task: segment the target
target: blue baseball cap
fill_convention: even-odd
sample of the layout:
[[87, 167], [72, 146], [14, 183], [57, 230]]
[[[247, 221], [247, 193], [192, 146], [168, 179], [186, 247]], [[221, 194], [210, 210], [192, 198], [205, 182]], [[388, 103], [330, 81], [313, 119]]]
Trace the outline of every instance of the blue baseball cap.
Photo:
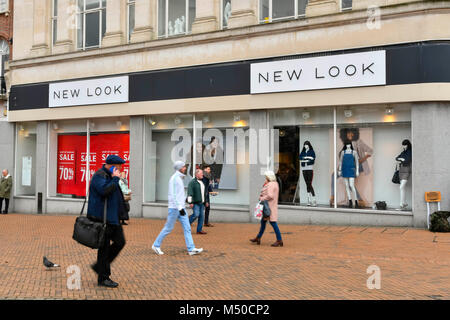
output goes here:
[[109, 155], [106, 159], [106, 164], [124, 164], [125, 162], [122, 158], [116, 155]]

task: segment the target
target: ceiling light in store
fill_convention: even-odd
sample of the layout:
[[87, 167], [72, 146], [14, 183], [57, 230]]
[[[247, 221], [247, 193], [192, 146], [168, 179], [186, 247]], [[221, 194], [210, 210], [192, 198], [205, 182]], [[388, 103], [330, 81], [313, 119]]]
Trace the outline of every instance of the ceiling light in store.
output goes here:
[[393, 115], [394, 111], [394, 108], [392, 107], [386, 107], [385, 112], [386, 115]]
[[153, 125], [152, 126], [156, 125], [157, 122], [153, 119], [151, 118], [148, 119], [149, 124]]
[[347, 119], [348, 118], [352, 117], [352, 110], [348, 109], [346, 110], [344, 110], [344, 115]]
[[59, 129], [58, 125], [55, 121], [53, 124], [53, 128], [55, 131]]
[[239, 122], [240, 120], [240, 115], [236, 113], [234, 113], [233, 118], [234, 118], [234, 122]]
[[182, 119], [181, 118], [177, 116], [176, 118], [175, 116], [174, 122], [176, 125], [180, 125], [182, 123]]
[[21, 126], [20, 124], [19, 129], [20, 131], [24, 131], [25, 130], [22, 124]]
[[305, 110], [302, 114], [302, 118], [305, 120], [308, 120], [310, 117], [310, 112], [306, 111]]

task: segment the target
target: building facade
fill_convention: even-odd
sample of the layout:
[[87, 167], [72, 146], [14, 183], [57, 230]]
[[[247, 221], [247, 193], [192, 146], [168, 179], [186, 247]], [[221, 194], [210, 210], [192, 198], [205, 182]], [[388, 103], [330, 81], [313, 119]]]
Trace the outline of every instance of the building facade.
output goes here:
[[[183, 159], [190, 164], [189, 174], [198, 165], [210, 164], [217, 195], [212, 198], [211, 221], [253, 222], [253, 212], [267, 169], [275, 170], [279, 184], [279, 222], [287, 223], [427, 227], [427, 212], [424, 194], [429, 191], [441, 191], [443, 209], [450, 205], [450, 141], [448, 137], [450, 114], [450, 1], [310, 0], [100, 0], [26, 0], [15, 3], [13, 57], [9, 64], [9, 111], [1, 129], [4, 164], [14, 175], [13, 209], [17, 212], [53, 214], [78, 214], [88, 187], [90, 176], [111, 152], [124, 157], [132, 195], [130, 216], [164, 218], [167, 211], [167, 185], [173, 159]], [[306, 140], [314, 150], [314, 162], [301, 156]], [[401, 184], [391, 182], [395, 171], [401, 162]], [[377, 210], [376, 202], [386, 201], [387, 210]]]
[[0, 121], [6, 121], [7, 113], [7, 85], [5, 77], [5, 68], [12, 55], [13, 21], [13, 0], [5, 0], [0, 2], [0, 54], [1, 58], [0, 65]]

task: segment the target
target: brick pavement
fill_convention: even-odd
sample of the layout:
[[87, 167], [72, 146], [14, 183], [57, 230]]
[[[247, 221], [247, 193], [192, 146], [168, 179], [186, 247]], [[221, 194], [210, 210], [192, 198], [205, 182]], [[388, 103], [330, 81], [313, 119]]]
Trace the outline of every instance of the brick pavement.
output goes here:
[[[252, 244], [247, 239], [255, 236], [259, 226], [254, 224], [215, 223], [214, 228], [205, 228], [207, 235], [193, 235], [196, 246], [206, 249], [200, 256], [187, 256], [181, 227], [178, 223], [171, 234], [165, 239], [162, 248], [166, 255], [158, 256], [151, 251], [151, 245], [164, 224], [163, 220], [131, 219], [130, 225], [124, 227], [127, 245], [112, 266], [112, 279], [120, 283], [118, 289], [101, 288], [96, 285], [96, 276], [88, 267], [96, 258], [96, 251], [77, 244], [71, 237], [75, 216], [67, 216], [8, 214], [0, 216], [0, 299], [192, 299], [196, 300], [223, 299], [288, 299], [450, 299], [450, 234], [432, 233], [425, 230], [401, 228], [379, 228], [324, 226], [280, 225], [285, 246], [281, 248], [269, 247], [276, 237], [268, 224], [260, 247]], [[66, 267], [77, 264], [81, 270], [81, 290], [68, 290]], [[365, 270], [373, 264], [381, 268], [381, 290], [369, 290], [365, 284], [369, 276]], [[62, 266], [58, 270], [47, 271], [42, 265], [43, 255]]]

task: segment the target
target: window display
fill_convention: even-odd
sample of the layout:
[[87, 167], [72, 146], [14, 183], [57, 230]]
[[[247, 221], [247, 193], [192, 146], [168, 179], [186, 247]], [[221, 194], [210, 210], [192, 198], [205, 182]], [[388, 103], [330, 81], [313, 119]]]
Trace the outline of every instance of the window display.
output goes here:
[[[84, 120], [69, 120], [53, 122], [49, 122], [49, 144], [48, 157], [49, 161], [48, 168], [48, 197], [84, 197], [91, 177], [104, 163], [108, 155], [113, 154], [117, 155], [123, 158], [126, 162], [123, 167], [128, 179], [129, 165], [129, 119], [124, 117], [122, 118], [107, 118]], [[89, 137], [89, 157], [87, 156], [88, 152], [87, 137]], [[89, 170], [87, 170], [87, 164], [89, 161]], [[89, 134], [87, 131], [89, 122]]]
[[206, 115], [166, 115], [149, 117], [145, 123], [145, 158], [144, 201], [149, 202], [167, 202], [167, 178], [173, 170], [172, 165], [174, 161], [179, 160], [184, 161], [188, 166], [185, 182], [186, 187], [193, 176], [196, 169], [209, 166], [211, 170], [211, 179], [214, 191], [213, 203], [221, 203], [230, 205], [243, 205], [248, 204], [248, 191], [249, 168], [248, 161], [235, 161], [242, 158], [242, 153], [246, 158], [248, 147], [248, 139], [245, 135], [244, 131], [248, 129], [248, 112], [243, 112], [238, 115], [231, 113], [213, 113]]
[[[86, 195], [87, 167], [87, 157], [86, 134], [72, 134], [66, 135], [62, 134], [58, 136], [58, 158], [57, 193], [82, 197]], [[90, 177], [104, 164], [107, 156], [111, 154], [117, 155], [127, 162], [123, 165], [123, 170], [126, 174], [126, 179], [128, 179], [129, 165], [129, 133], [105, 133], [103, 134], [91, 134], [90, 139], [89, 171]]]
[[158, 36], [165, 37], [186, 34], [191, 31], [192, 25], [195, 19], [195, 0], [158, 0]]
[[16, 169], [15, 174], [10, 174], [14, 177], [15, 181], [13, 185], [15, 190], [15, 195], [20, 196], [35, 196], [36, 188], [36, 150], [37, 144], [36, 127], [36, 123], [32, 122], [25, 123], [17, 123], [16, 128], [16, 153], [15, 157], [16, 161]]
[[[406, 203], [411, 203], [411, 186], [408, 182], [411, 171], [410, 163], [411, 153], [399, 155], [398, 144], [411, 138], [411, 113], [409, 105], [399, 105], [394, 107], [378, 106], [364, 106], [348, 108], [326, 108], [279, 110], [272, 111], [270, 115], [273, 127], [280, 130], [279, 168], [277, 175], [280, 185], [280, 204], [316, 205], [320, 206], [367, 209], [372, 209], [377, 201], [386, 201], [388, 209], [411, 210]], [[397, 186], [391, 182], [396, 163], [403, 160], [404, 165], [402, 170], [404, 179], [400, 186], [400, 206]], [[405, 150], [411, 150], [411, 145], [405, 142]]]

